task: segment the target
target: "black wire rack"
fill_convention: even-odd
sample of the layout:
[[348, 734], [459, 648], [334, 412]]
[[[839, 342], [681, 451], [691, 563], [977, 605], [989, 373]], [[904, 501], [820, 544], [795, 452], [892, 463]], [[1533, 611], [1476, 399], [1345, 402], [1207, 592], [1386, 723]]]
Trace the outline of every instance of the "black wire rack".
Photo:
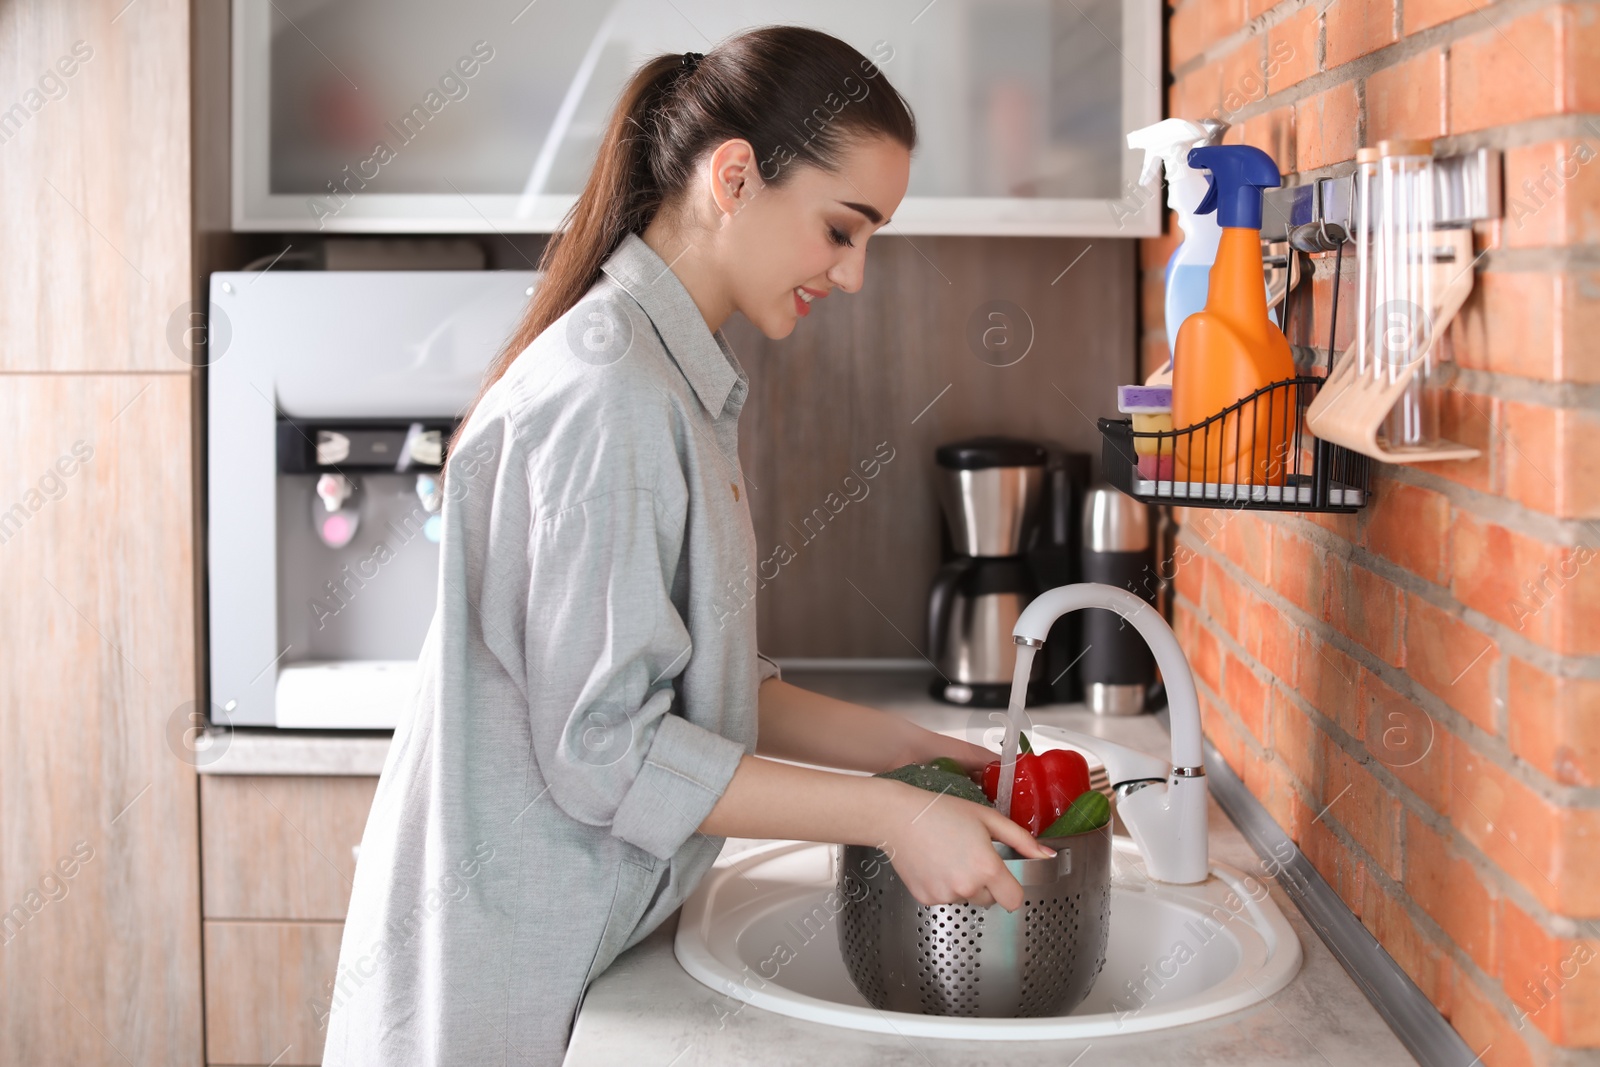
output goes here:
[[1165, 505], [1295, 512], [1354, 512], [1366, 504], [1369, 494], [1371, 461], [1365, 456], [1313, 436], [1305, 426], [1304, 413], [1324, 381], [1335, 351], [1339, 283], [1343, 242], [1337, 244], [1332, 293], [1327, 366], [1322, 375], [1302, 375], [1267, 385], [1196, 425], [1164, 431], [1135, 431], [1131, 419], [1100, 419], [1103, 476], [1114, 486], [1138, 500]]
[[1269, 385], [1194, 426], [1166, 431], [1134, 431], [1130, 420], [1099, 419], [1103, 441], [1102, 468], [1106, 479], [1126, 494], [1147, 502], [1173, 505], [1306, 512], [1354, 512], [1367, 502], [1371, 463], [1367, 457], [1314, 437], [1304, 427], [1304, 411], [1324, 379], [1316, 376], [1300, 376]]

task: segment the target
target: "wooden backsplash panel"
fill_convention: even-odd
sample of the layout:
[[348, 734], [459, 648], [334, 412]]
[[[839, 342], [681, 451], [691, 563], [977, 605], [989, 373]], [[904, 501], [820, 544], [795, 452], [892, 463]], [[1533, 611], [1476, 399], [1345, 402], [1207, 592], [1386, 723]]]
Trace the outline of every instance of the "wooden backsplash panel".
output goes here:
[[[926, 591], [939, 560], [941, 519], [935, 494], [934, 447], [947, 441], [992, 432], [1058, 443], [1099, 456], [1094, 418], [1115, 413], [1114, 387], [1133, 380], [1137, 343], [1136, 245], [1131, 240], [1019, 238], [874, 238], [861, 292], [831, 294], [784, 341], [769, 341], [740, 318], [724, 331], [751, 379], [751, 393], [741, 417], [741, 462], [747, 477], [763, 585], [757, 591], [760, 647], [765, 654], [792, 657], [917, 657], [924, 645]], [[1020, 360], [1005, 367], [979, 358], [968, 335], [994, 300], [1020, 307], [1033, 332], [1032, 346]], [[877, 457], [894, 453], [870, 481], [860, 479], [860, 463]], [[808, 532], [804, 521], [818, 508], [828, 519], [814, 518]]]

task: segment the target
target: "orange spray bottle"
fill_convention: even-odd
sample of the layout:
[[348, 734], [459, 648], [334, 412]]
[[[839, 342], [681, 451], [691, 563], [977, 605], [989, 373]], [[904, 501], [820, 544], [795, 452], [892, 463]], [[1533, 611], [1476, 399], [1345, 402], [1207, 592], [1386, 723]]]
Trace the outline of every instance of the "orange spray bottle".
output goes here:
[[[1206, 170], [1210, 186], [1196, 213], [1216, 212], [1222, 230], [1218, 250], [1210, 271], [1206, 307], [1183, 320], [1174, 349], [1172, 416], [1174, 427], [1180, 430], [1201, 423], [1260, 389], [1296, 375], [1286, 336], [1268, 319], [1260, 241], [1263, 189], [1281, 185], [1277, 164], [1264, 152], [1249, 145], [1194, 147], [1187, 156], [1190, 167]], [[1263, 398], [1177, 442], [1174, 474], [1180, 480], [1281, 486], [1289, 456], [1271, 454], [1275, 442], [1281, 452], [1298, 417], [1290, 389]]]

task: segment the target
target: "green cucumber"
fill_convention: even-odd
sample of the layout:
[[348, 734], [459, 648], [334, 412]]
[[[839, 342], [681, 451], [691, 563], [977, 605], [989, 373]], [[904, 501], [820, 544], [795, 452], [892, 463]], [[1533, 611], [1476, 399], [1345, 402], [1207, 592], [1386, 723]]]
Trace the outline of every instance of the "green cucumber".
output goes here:
[[938, 757], [929, 762], [928, 766], [950, 773], [966, 777], [966, 773], [958, 762], [950, 757]]
[[1067, 809], [1040, 837], [1045, 838], [1068, 836], [1095, 830], [1107, 824], [1110, 818], [1110, 803], [1103, 793], [1089, 789], [1074, 799]]

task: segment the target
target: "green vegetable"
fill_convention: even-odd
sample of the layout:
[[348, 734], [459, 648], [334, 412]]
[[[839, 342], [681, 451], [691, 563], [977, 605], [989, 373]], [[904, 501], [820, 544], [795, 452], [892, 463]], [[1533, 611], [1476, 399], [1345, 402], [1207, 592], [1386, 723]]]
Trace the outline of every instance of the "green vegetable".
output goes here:
[[966, 777], [967, 775], [959, 763], [950, 757], [938, 757], [931, 761], [928, 766]]
[[933, 765], [909, 764], [877, 775], [877, 777], [892, 779], [932, 792], [947, 794], [962, 799], [990, 806], [981, 788], [964, 774], [951, 772]]
[[1097, 829], [1107, 824], [1110, 818], [1110, 802], [1102, 793], [1089, 789], [1076, 797], [1066, 811], [1039, 837], [1044, 838], [1068, 836]]

